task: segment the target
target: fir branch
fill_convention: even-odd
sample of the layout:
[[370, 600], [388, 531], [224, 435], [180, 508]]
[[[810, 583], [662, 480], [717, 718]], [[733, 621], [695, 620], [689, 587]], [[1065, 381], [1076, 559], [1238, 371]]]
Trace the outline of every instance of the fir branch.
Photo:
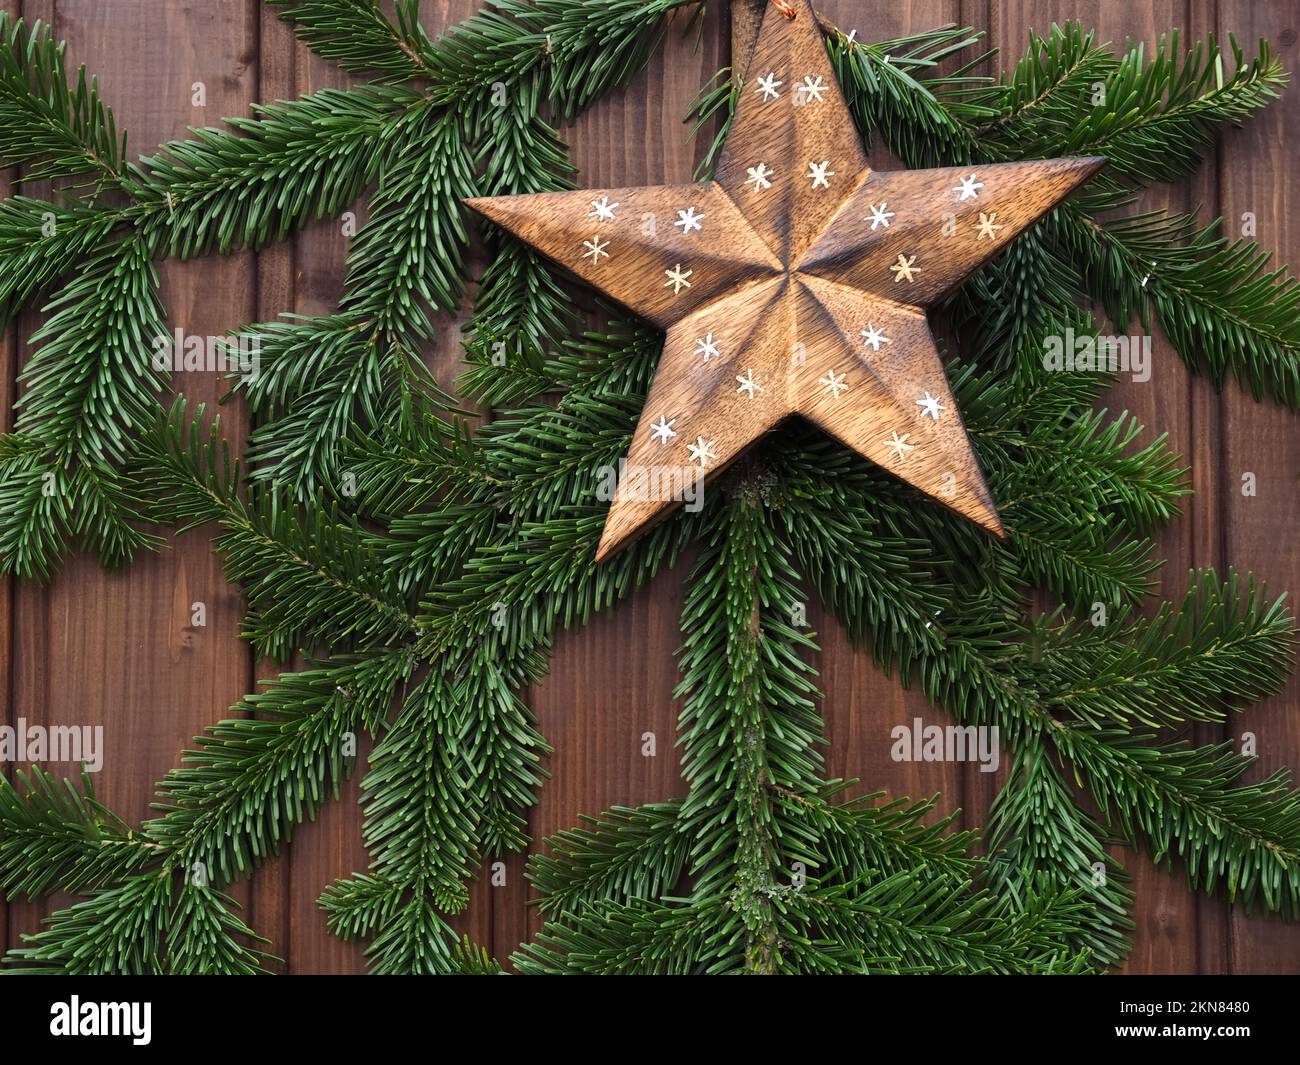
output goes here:
[[185, 259], [215, 252], [225, 254], [243, 247], [260, 248], [283, 239], [312, 220], [336, 215], [353, 202], [384, 165], [401, 156], [410, 133], [429, 106], [422, 95], [397, 87], [368, 85], [346, 90], [327, 88], [295, 100], [253, 105], [254, 117], [228, 119], [229, 129], [194, 129], [189, 139], [169, 142], [131, 166], [131, 203], [119, 213], [138, 228], [158, 253]]
[[194, 525], [216, 520], [223, 528], [215, 546], [225, 556], [227, 577], [242, 584], [253, 610], [243, 634], [266, 653], [283, 657], [288, 651], [320, 640], [332, 645], [355, 643], [374, 646], [397, 643], [414, 634], [414, 621], [392, 575], [378, 564], [372, 535], [364, 533], [356, 522], [341, 521], [337, 508], [311, 502], [300, 507], [287, 506], [274, 490], [262, 490], [247, 503], [238, 495], [238, 472], [215, 419], [206, 435], [200, 430], [204, 411], [200, 404], [191, 423], [187, 422], [183, 397], [144, 440], [143, 470], [168, 501], [155, 507], [158, 517]]
[[692, 21], [704, 10], [700, 0], [613, 0], [599, 4], [566, 0], [492, 0], [486, 8], [447, 32], [426, 55], [433, 98], [440, 102], [472, 103], [490, 91], [494, 84], [516, 82], [544, 70], [550, 100], [557, 119], [567, 122], [604, 94], [627, 83], [643, 67], [664, 33], [664, 18], [679, 8], [693, 8]]
[[397, 9], [399, 24], [395, 26], [384, 14], [376, 0], [266, 0], [280, 18], [294, 27], [295, 33], [314, 51], [354, 74], [376, 74], [399, 80], [429, 76], [423, 56], [430, 43], [418, 20], [419, 0], [398, 0]]
[[23, 967], [17, 971], [35, 975], [159, 975], [164, 971], [161, 956], [172, 888], [172, 876], [156, 874], [134, 876], [115, 887], [101, 890], [70, 907], [55, 911], [47, 920], [47, 928], [38, 933], [21, 937], [27, 946], [9, 950], [4, 961]]
[[457, 952], [459, 936], [438, 911], [423, 898], [413, 896], [395, 910], [391, 919], [380, 928], [374, 940], [365, 952], [372, 975], [448, 975], [454, 973], [460, 962]]
[[1185, 862], [1190, 888], [1219, 893], [1250, 911], [1258, 904], [1293, 921], [1300, 915], [1300, 793], [1290, 786], [1290, 774], [1283, 769], [1254, 784], [1234, 785], [1253, 762], [1232, 752], [1231, 742], [1193, 749], [1184, 743], [1152, 744], [1153, 736], [1059, 727], [1050, 733], [1058, 749], [1073, 765], [1108, 820], [1113, 821], [1135, 845], [1145, 841], [1157, 863], [1169, 861], [1177, 854]]
[[603, 524], [603, 515], [588, 513], [542, 522], [520, 524], [511, 538], [499, 538], [478, 547], [465, 565], [463, 574], [424, 599], [419, 620], [421, 631], [420, 653], [430, 657], [474, 641], [499, 618], [498, 633], [505, 648], [534, 648], [548, 644], [557, 625], [568, 627], [584, 624], [595, 611], [607, 609], [665, 567], [672, 566], [698, 532], [701, 515], [685, 512], [655, 529], [608, 564], [596, 567], [592, 564]]
[[443, 912], [458, 913], [469, 901], [463, 880], [471, 875], [478, 859], [477, 800], [452, 730], [453, 689], [439, 670], [433, 670], [407, 699], [399, 716], [369, 756], [370, 768], [362, 783], [365, 819], [364, 837], [374, 877], [399, 885], [410, 893], [409, 905], [435, 906]]
[[445, 975], [459, 972], [465, 961], [454, 931], [427, 897], [420, 894], [408, 894], [403, 884], [364, 874], [358, 874], [349, 879], [334, 881], [319, 898], [319, 905], [326, 911], [331, 931], [345, 939], [374, 935], [374, 940], [365, 951], [372, 975]]
[[1006, 466], [999, 471], [1010, 495], [1008, 506], [1028, 502], [1022, 491], [1034, 492], [1034, 502], [1040, 505], [1047, 497], [1041, 486], [1070, 482], [1070, 500], [1060, 507], [1073, 510], [1071, 525], [1113, 512], [1127, 531], [1146, 533], [1166, 523], [1178, 513], [1176, 501], [1191, 492], [1187, 485], [1188, 471], [1180, 464], [1178, 456], [1167, 450], [1165, 435], [1134, 451], [1133, 447], [1143, 428], [1125, 411], [1110, 420], [1107, 410], [1085, 411], [1061, 424], [1040, 421], [1026, 433], [994, 429], [979, 432], [984, 455], [993, 441], [1006, 446]]
[[1095, 31], [1085, 31], [1078, 21], [1053, 23], [1046, 37], [1030, 32], [1027, 50], [1019, 61], [998, 84], [998, 115], [985, 123], [982, 133], [1008, 144], [1056, 144], [1069, 136], [1079, 120], [1079, 113], [1117, 69], [1118, 62], [1108, 47], [1097, 44]]
[[398, 159], [386, 170], [371, 204], [371, 217], [358, 234], [348, 258], [342, 313], [357, 312], [373, 321], [375, 330], [412, 340], [432, 338], [432, 328], [419, 302], [447, 310], [454, 309], [461, 291], [463, 254], [467, 236], [462, 218], [461, 201], [476, 194], [472, 163], [465, 146], [458, 118], [453, 112], [428, 109]]
[[988, 893], [972, 893], [968, 886], [941, 879], [924, 880], [902, 872], [859, 890], [854, 885], [795, 894], [786, 902], [787, 942], [807, 945], [792, 958], [791, 970], [822, 973], [1037, 974], [1082, 971], [1088, 958], [1065, 950], [1063, 939], [1085, 920], [1084, 907], [1072, 897], [1036, 899], [1033, 907], [1013, 916], [997, 908]]
[[359, 441], [346, 454], [350, 472], [356, 476], [356, 498], [363, 513], [385, 520], [394, 539], [401, 539], [395, 528], [405, 520], [436, 519], [445, 516], [450, 499], [482, 499], [481, 493], [498, 487], [491, 473], [484, 450], [475, 442], [470, 424], [457, 416], [447, 419], [414, 403], [404, 408], [399, 421]]
[[154, 269], [143, 242], [130, 236], [94, 255], [81, 274], [68, 282], [45, 309], [53, 312], [31, 339], [38, 347], [19, 376], [27, 390], [18, 401], [17, 433], [0, 446], [0, 497], [11, 503], [0, 514], [0, 570], [48, 580], [56, 570], [68, 540], [74, 536], [99, 554], [103, 566], [119, 565], [153, 541], [135, 527], [146, 517], [139, 489], [119, 478], [118, 465], [133, 457], [137, 436], [153, 423], [160, 408], [157, 396], [166, 376], [155, 368], [155, 355], [164, 332]]
[[114, 226], [115, 216], [106, 210], [75, 207], [63, 207], [24, 196], [13, 196], [0, 201], [0, 328], [8, 323], [28, 300], [68, 273], [78, 263], [94, 258], [94, 254], [107, 239]]
[[718, 157], [726, 140], [742, 90], [741, 80], [727, 67], [720, 70], [703, 86], [689, 107], [685, 119], [691, 126], [689, 134], [693, 140], [711, 123], [716, 124], [716, 132], [702, 154], [694, 176], [697, 181], [711, 180], [714, 174]]
[[1188, 365], [1221, 386], [1229, 371], [1258, 399], [1266, 396], [1292, 407], [1300, 406], [1300, 285], [1283, 269], [1270, 269], [1271, 256], [1251, 241], [1231, 242], [1218, 235], [1218, 222], [1199, 231], [1192, 217], [1145, 214], [1100, 226], [1068, 205], [1059, 210], [1061, 247], [1084, 264], [1090, 292], [1103, 301], [1112, 320], [1125, 322], [1138, 313], [1145, 324], [1153, 311], [1173, 346]]
[[115, 185], [121, 183], [126, 149], [125, 133], [119, 138], [111, 109], [101, 102], [96, 79], [87, 80], [84, 66], [78, 70], [75, 86], [70, 86], [64, 58], [65, 48], [40, 21], [31, 24], [0, 11], [0, 166], [26, 166], [28, 180], [73, 176], [93, 177], [101, 184]]
[[1011, 550], [1015, 553], [1025, 582], [1057, 593], [1073, 606], [1082, 607], [1096, 603], [1117, 605], [1138, 600], [1153, 589], [1160, 562], [1154, 558], [1154, 543], [1148, 539], [1119, 535], [1104, 522], [1096, 522], [1096, 516], [1080, 518], [1078, 501], [1050, 495], [1041, 490], [1048, 482], [1035, 479], [1032, 492], [1022, 490], [1018, 499], [1015, 490], [1024, 484], [996, 482], [998, 492], [1007, 493], [1001, 512], [1015, 536]]
[[671, 893], [685, 869], [690, 839], [680, 828], [680, 801], [629, 807], [615, 806], [597, 818], [583, 817], [584, 827], [563, 831], [545, 841], [550, 853], [539, 852], [529, 858], [527, 875], [542, 897], [538, 903], [541, 913], [551, 917], [608, 899], [618, 901], [650, 901]]
[[330, 932], [344, 940], [351, 941], [372, 935], [375, 929], [388, 923], [402, 898], [402, 885], [367, 874], [358, 873], [350, 878], [336, 880], [327, 887], [318, 900], [318, 904], [326, 914]]
[[1257, 701], [1277, 693], [1293, 667], [1297, 643], [1293, 619], [1280, 598], [1271, 601], [1251, 577], [1243, 588], [1236, 574], [1231, 572], [1223, 583], [1209, 571], [1192, 573], [1186, 597], [1178, 604], [1164, 603], [1151, 618], [1128, 619], [1124, 613], [1087, 626], [1064, 625], [1054, 630], [1043, 630], [1035, 643], [1043, 701], [1080, 724], [1095, 727], [1174, 727], [1189, 721], [1222, 723], [1226, 716], [1225, 700]]
[[950, 73], [938, 74], [934, 68], [980, 42], [982, 35], [965, 28], [950, 26], [876, 44], [852, 40], [836, 29], [826, 39], [835, 74], [866, 145], [878, 136], [911, 167], [951, 165], [972, 161], [979, 151], [972, 123], [992, 116], [990, 78], [971, 73], [990, 56], [981, 54], [968, 59]]
[[623, 905], [605, 900], [592, 905], [575, 918], [546, 923], [534, 943], [525, 944], [510, 958], [515, 970], [524, 975], [680, 975], [737, 972], [736, 957], [729, 940], [721, 937], [719, 929], [726, 917], [725, 904], [715, 900], [679, 905], [654, 904], [637, 900]]
[[456, 975], [473, 976], [504, 975], [504, 970], [491, 956], [485, 948], [475, 946], [467, 936], [462, 938], [453, 953], [451, 970]]
[[910, 871], [924, 870], [927, 876], [947, 878], [956, 883], [969, 883], [980, 873], [980, 863], [968, 855], [978, 838], [974, 832], [951, 832], [956, 813], [925, 824], [924, 819], [935, 811], [936, 800], [913, 801], [905, 799], [883, 800], [886, 793], [877, 792], [838, 802], [832, 800], [851, 783], [845, 780], [828, 782], [817, 796], [811, 797], [776, 791], [776, 800], [791, 805], [791, 813], [817, 829], [825, 859], [818, 871], [818, 883], [832, 885], [865, 884]]
[[1229, 38], [1235, 67], [1232, 75], [1225, 78], [1222, 52], [1213, 35], [1181, 54], [1178, 31], [1159, 40], [1155, 53], [1148, 61], [1143, 45], [1131, 45], [1104, 83], [1101, 103], [1082, 116], [1064, 138], [1051, 141], [1052, 149], [1067, 154], [1106, 154], [1112, 171], [1145, 185], [1153, 181], [1171, 181], [1190, 173], [1200, 163], [1219, 126], [1238, 123], [1276, 98], [1289, 79], [1263, 40], [1257, 58], [1247, 64], [1235, 39]]
[[1089, 918], [1069, 940], [1072, 949], [1086, 951], [1097, 964], [1116, 965], [1128, 955], [1133, 924], [1129, 915], [1135, 898], [1122, 865], [1105, 850], [1102, 829], [1080, 809], [1043, 745], [1030, 743], [1017, 752], [1008, 778], [990, 808], [987, 832], [990, 857], [987, 881], [993, 891], [1020, 912], [1048, 885], [1067, 885], [1078, 891], [1088, 906]]
[[482, 641], [444, 664], [453, 683], [449, 690], [451, 702], [447, 713], [458, 726], [453, 740], [470, 782], [466, 790], [478, 802], [478, 833], [483, 854], [494, 857], [525, 848], [528, 810], [536, 803], [538, 791], [547, 775], [541, 760], [552, 750], [536, 728], [536, 718], [516, 690], [541, 677], [547, 669], [544, 658], [526, 651], [512, 658], [494, 639]]
[[[467, 360], [472, 368], [460, 381], [463, 394], [491, 403], [516, 402], [536, 394], [529, 386], [547, 350], [572, 331], [577, 322], [568, 297], [560, 289], [554, 267], [536, 251], [511, 236], [501, 234], [496, 255], [481, 279], [474, 319], [466, 326]], [[483, 108], [485, 129], [481, 135], [477, 159], [484, 172], [480, 184], [483, 196], [545, 192], [571, 188], [572, 167], [564, 144], [540, 115], [541, 89], [536, 78], [523, 81], [498, 102], [494, 99]]]
[[250, 873], [255, 865], [278, 852], [296, 824], [313, 815], [328, 793], [335, 794], [355, 755], [357, 729], [382, 724], [399, 687], [409, 676], [414, 664], [407, 653], [396, 651], [370, 658], [338, 658], [311, 670], [283, 674], [259, 693], [247, 696], [235, 709], [260, 716], [234, 718], [215, 725], [198, 738], [198, 748], [185, 752], [183, 767], [171, 771], [159, 785], [156, 807], [165, 813], [144, 826], [147, 836], [167, 848], [174, 862], [187, 870], [198, 862], [211, 880], [223, 883]]
[[264, 972], [263, 963], [268, 956], [251, 947], [253, 942], [264, 942], [232, 912], [233, 900], [206, 887], [165, 874], [152, 873], [134, 876], [114, 888], [102, 890], [47, 919], [48, 928], [38, 934], [22, 936], [27, 946], [11, 950], [4, 960], [18, 966], [13, 972], [52, 975], [251, 975]]
[[252, 947], [252, 943], [263, 944], [267, 942], [244, 923], [234, 911], [238, 907], [232, 898], [203, 886], [188, 884], [177, 896], [175, 905], [169, 917], [166, 946], [167, 975], [267, 975], [264, 963], [276, 959]]
[[814, 648], [810, 639], [793, 628], [788, 620], [799, 597], [787, 548], [776, 539], [765, 519], [755, 482], [743, 483], [713, 529], [684, 607], [680, 695], [687, 696], [680, 718], [683, 775], [692, 786], [680, 813], [681, 830], [691, 836], [692, 897], [699, 899], [726, 894], [741, 926], [745, 969], [762, 972], [781, 968], [775, 900], [789, 889], [777, 885], [778, 870], [808, 857], [793, 818], [782, 818], [767, 789], [774, 787], [804, 795], [816, 792], [823, 724], [812, 699], [815, 691], [799, 651]]
[[[254, 327], [244, 333], [270, 338], [271, 382], [262, 386], [242, 381], [256, 407], [274, 417], [253, 432], [248, 456], [260, 480], [285, 482], [302, 499], [316, 494], [321, 485], [339, 488], [338, 457], [348, 442], [394, 418], [404, 396], [413, 391], [435, 391], [417, 352], [417, 344], [434, 336], [426, 305], [452, 310], [460, 293], [462, 259], [466, 237], [459, 201], [475, 193], [470, 161], [455, 114], [427, 109], [402, 156], [385, 171], [372, 204], [372, 216], [359, 234], [348, 259], [346, 290], [338, 315], [293, 326]], [[264, 406], [268, 394], [280, 401], [275, 409]], [[294, 374], [300, 387], [290, 387], [285, 374]], [[323, 333], [330, 343], [318, 343]]]
[[55, 891], [78, 893], [123, 879], [160, 859], [159, 847], [138, 835], [95, 799], [92, 778], [83, 770], [80, 793], [68, 780], [57, 780], [35, 765], [29, 773], [17, 772], [15, 784], [0, 776], [0, 890], [9, 898], [24, 896], [34, 898]]
[[17, 431], [45, 437], [62, 463], [82, 459], [121, 461], [131, 452], [131, 436], [152, 424], [159, 409], [157, 396], [167, 377], [153, 367], [160, 337], [168, 339], [163, 326], [164, 314], [157, 296], [157, 276], [144, 243], [129, 237], [95, 255], [44, 309], [52, 315], [30, 338], [37, 348], [19, 377], [26, 390], [18, 402]]

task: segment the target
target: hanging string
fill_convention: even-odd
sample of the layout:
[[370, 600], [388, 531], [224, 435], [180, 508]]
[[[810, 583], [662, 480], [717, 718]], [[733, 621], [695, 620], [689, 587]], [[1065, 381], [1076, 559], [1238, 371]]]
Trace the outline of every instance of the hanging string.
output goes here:
[[796, 16], [796, 9], [786, 0], [772, 0], [773, 5], [788, 19], [793, 20]]

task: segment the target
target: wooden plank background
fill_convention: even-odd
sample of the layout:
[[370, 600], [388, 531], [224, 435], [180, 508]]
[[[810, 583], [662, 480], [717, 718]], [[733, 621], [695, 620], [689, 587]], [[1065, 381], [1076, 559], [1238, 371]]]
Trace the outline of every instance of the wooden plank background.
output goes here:
[[[75, 559], [50, 587], [8, 581], [0, 598], [0, 721], [105, 725], [106, 756], [98, 793], [113, 809], [134, 822], [146, 817], [154, 782], [176, 763], [180, 749], [271, 670], [257, 663], [237, 636], [242, 604], [199, 529], [119, 574], [106, 575], [89, 559]], [[264, 102], [347, 82], [337, 69], [311, 55], [258, 1], [0, 0], [0, 9], [51, 23], [73, 60], [95, 72], [136, 153]], [[682, 792], [674, 741], [677, 628], [685, 564], [636, 594], [616, 612], [560, 639], [549, 676], [529, 694], [556, 754], [531, 828], [536, 839], [616, 803], [638, 803]], [[1153, 434], [1164, 430], [1193, 468], [1196, 494], [1161, 538], [1165, 593], [1180, 593], [1189, 566], [1235, 564], [1299, 595], [1300, 439], [1295, 416], [1229, 386], [1221, 396], [1187, 373], [1167, 343], [1156, 337], [1152, 380], [1115, 388], [1108, 406], [1133, 411]], [[873, 41], [954, 21], [984, 29], [1007, 61], [1021, 52], [1029, 28], [1045, 31], [1053, 19], [1079, 18], [1106, 39], [1154, 41], [1172, 27], [1193, 36], [1234, 31], [1248, 47], [1266, 35], [1291, 71], [1300, 68], [1296, 5], [1230, 0], [821, 0], [823, 15]], [[731, 59], [731, 16], [726, 4], [714, 0], [699, 39], [671, 34], [644, 74], [565, 131], [583, 184], [616, 185], [690, 181], [701, 146], [688, 140], [680, 119], [701, 84]], [[889, 729], [917, 715], [939, 720], [940, 713], [884, 676], [814, 606], [809, 619], [818, 631], [831, 771], [907, 796], [942, 794], [945, 809], [964, 808], [966, 824], [981, 825], [995, 781], [967, 766], [894, 764], [888, 757]], [[328, 220], [273, 250], [162, 267], [169, 325], [211, 335], [286, 311], [321, 314], [336, 306], [346, 247], [339, 222]], [[1300, 972], [1300, 927], [1238, 913], [1185, 890], [1181, 872], [1156, 871], [1142, 856], [1127, 855], [1137, 889], [1136, 944], [1126, 969], [1133, 972]], [[234, 891], [292, 973], [362, 972], [361, 950], [330, 937], [314, 901], [329, 880], [365, 868], [355, 777], [341, 799], [298, 832], [287, 852]], [[1152, 193], [1151, 203], [1225, 214], [1231, 234], [1251, 212], [1261, 243], [1300, 269], [1300, 232], [1286, 222], [1300, 198], [1292, 137], [1300, 144], [1300, 97], [1293, 91], [1244, 130], [1229, 133], [1193, 179]], [[480, 880], [462, 926], [501, 958], [538, 927], [517, 856], [500, 888]], [[1300, 771], [1300, 685], [1219, 729], [1201, 729], [1202, 742], [1251, 730], [1259, 738], [1260, 774], [1284, 765]], [[59, 900], [0, 906], [0, 943], [13, 947]], [[0, 375], [11, 398], [35, 315], [29, 312], [0, 344]], [[426, 0], [424, 22], [434, 33], [474, 12], [479, 0]], [[435, 366], [444, 381], [456, 375], [458, 321], [449, 317]], [[219, 382], [189, 374], [182, 387], [195, 399], [215, 400]], [[224, 413], [230, 433], [241, 437], [246, 423], [237, 407]], [[642, 733], [657, 736], [658, 757], [641, 757]], [[206, 627], [189, 624], [195, 602], [207, 604]], [[1255, 473], [1259, 494], [1243, 498], [1240, 479]], [[195, 82], [205, 85], [206, 106], [192, 106]]]

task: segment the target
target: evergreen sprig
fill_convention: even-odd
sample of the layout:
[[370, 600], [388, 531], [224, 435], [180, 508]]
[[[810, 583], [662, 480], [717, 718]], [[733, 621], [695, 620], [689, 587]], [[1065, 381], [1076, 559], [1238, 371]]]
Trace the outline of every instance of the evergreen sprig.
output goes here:
[[[692, 0], [499, 0], [435, 41], [403, 0], [392, 22], [372, 0], [275, 0], [307, 45], [374, 82], [272, 104], [131, 163], [91, 80], [71, 78], [48, 31], [0, 17], [0, 159], [39, 177], [82, 177], [54, 204], [19, 196], [0, 204], [0, 315], [52, 291], [54, 315], [38, 335], [16, 432], [0, 437], [0, 558], [7, 569], [47, 578], [74, 539], [114, 563], [149, 541], [145, 522], [220, 526], [217, 548], [249, 599], [244, 633], [261, 653], [309, 656], [206, 731], [158, 786], [157, 816], [132, 831], [84, 791], [37, 771], [0, 786], [0, 889], [82, 894], [8, 957], [22, 972], [258, 972], [268, 961], [221, 889], [276, 853], [352, 771], [362, 732], [374, 741], [363, 788], [370, 867], [328, 887], [319, 901], [337, 935], [366, 939], [373, 972], [496, 974], [500, 966], [451, 928], [482, 861], [523, 847], [548, 748], [519, 692], [542, 676], [556, 631], [611, 606], [700, 542], [683, 615], [681, 728], [686, 797], [612, 810], [556, 837], [527, 867], [547, 924], [512, 960], [521, 973], [1087, 972], [1124, 958], [1133, 892], [1107, 845], [1113, 834], [1185, 865], [1192, 886], [1293, 918], [1300, 914], [1300, 805], [1285, 773], [1244, 785], [1250, 761], [1223, 745], [1195, 748], [1150, 735], [1154, 728], [1224, 720], [1237, 705], [1276, 693], [1296, 653], [1291, 615], [1253, 581], [1196, 574], [1183, 601], [1140, 613], [1155, 570], [1151, 533], [1174, 515], [1188, 485], [1179, 459], [1126, 415], [1096, 410], [1105, 375], [1046, 370], [1042, 346], [1067, 330], [1098, 338], [1095, 303], [1116, 323], [1157, 318], [1189, 364], [1293, 406], [1298, 402], [1296, 285], [1249, 242], [1229, 242], [1190, 218], [1127, 214], [1139, 185], [1187, 173], [1221, 124], [1239, 122], [1274, 97], [1286, 78], [1266, 45], [1249, 61], [1232, 41], [1231, 74], [1217, 42], [1112, 50], [1074, 24], [1052, 27], [1000, 81], [977, 75], [979, 34], [953, 27], [874, 45], [825, 27], [831, 57], [860, 130], [919, 167], [1104, 151], [1116, 164], [966, 284], [948, 307], [969, 345], [951, 367], [952, 388], [1012, 536], [998, 544], [807, 428], [783, 428], [695, 512], [681, 513], [599, 568], [593, 561], [611, 483], [655, 368], [661, 338], [634, 322], [587, 334], [555, 270], [518, 242], [496, 236], [467, 331], [465, 393], [503, 410], [481, 430], [432, 382], [421, 357], [465, 295], [463, 196], [566, 189], [573, 173], [555, 128], [638, 71], [671, 21], [688, 29], [703, 7]], [[153, 344], [162, 328], [152, 260], [262, 246], [345, 207], [373, 182], [369, 219], [353, 241], [337, 313], [245, 326], [230, 339], [260, 344], [260, 369], [233, 382], [260, 420], [243, 465], [200, 407], [161, 407]], [[968, 726], [995, 728], [1015, 759], [990, 815], [987, 859], [928, 802], [890, 800], [823, 777], [812, 636], [796, 620], [811, 589], [878, 660]], [[692, 106], [707, 173], [741, 86], [723, 72]], [[1035, 589], [1055, 594], [1061, 608], [1036, 614]]]
[[100, 99], [96, 78], [88, 81], [84, 67], [78, 69], [75, 84], [70, 84], [64, 56], [65, 48], [39, 20], [31, 24], [0, 11], [0, 166], [26, 166], [29, 179], [83, 176], [111, 186], [121, 180], [126, 156], [126, 136], [117, 132], [112, 112]]

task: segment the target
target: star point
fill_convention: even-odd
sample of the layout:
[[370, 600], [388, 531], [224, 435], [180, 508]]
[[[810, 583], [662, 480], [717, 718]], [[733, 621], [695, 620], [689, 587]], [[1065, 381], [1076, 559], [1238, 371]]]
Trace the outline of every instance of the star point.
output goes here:
[[797, 87], [797, 91], [801, 100], [805, 104], [816, 102], [823, 102], [823, 93], [828, 91], [828, 87], [824, 82], [822, 75], [807, 75]]
[[896, 214], [887, 210], [888, 204], [883, 202], [879, 205], [869, 205], [870, 216], [864, 216], [864, 220], [870, 221], [872, 232], [879, 227], [889, 228], [891, 220]]
[[703, 361], [706, 363], [712, 358], [720, 356], [720, 350], [712, 332], [708, 332], [703, 338], [697, 338], [695, 342], [697, 346], [695, 354], [703, 357]]
[[809, 172], [807, 176], [811, 182], [811, 187], [815, 189], [820, 188], [830, 188], [829, 178], [835, 176], [835, 172], [828, 170], [830, 164], [829, 160], [818, 163], [808, 162]]
[[873, 351], [879, 351], [882, 344], [889, 344], [891, 341], [889, 337], [885, 336], [881, 330], [877, 329], [874, 324], [868, 323], [867, 329], [860, 332], [863, 339], [864, 346], [870, 346]]
[[978, 191], [984, 187], [983, 183], [978, 180], [977, 175], [972, 174], [961, 179], [958, 186], [954, 187], [952, 191], [959, 194], [959, 202], [978, 198]]
[[756, 393], [766, 391], [757, 382], [754, 378], [752, 368], [746, 370], [744, 374], [736, 376], [736, 381], [739, 382], [739, 386], [736, 390], [737, 393], [743, 393], [751, 400], [755, 397]]
[[994, 224], [998, 214], [992, 213], [979, 212], [977, 241], [983, 239], [996, 240], [998, 231], [1006, 227], [1002, 224]]
[[890, 440], [882, 442], [884, 446], [893, 450], [897, 459], [904, 460], [910, 452], [915, 449], [915, 445], [909, 444], [910, 434], [899, 435], [896, 431], [892, 431]]
[[837, 398], [841, 392], [848, 390], [849, 386], [845, 380], [846, 375], [842, 373], [837, 374], [834, 370], [828, 370], [827, 374], [819, 379], [818, 383], [823, 385], [833, 398]]

